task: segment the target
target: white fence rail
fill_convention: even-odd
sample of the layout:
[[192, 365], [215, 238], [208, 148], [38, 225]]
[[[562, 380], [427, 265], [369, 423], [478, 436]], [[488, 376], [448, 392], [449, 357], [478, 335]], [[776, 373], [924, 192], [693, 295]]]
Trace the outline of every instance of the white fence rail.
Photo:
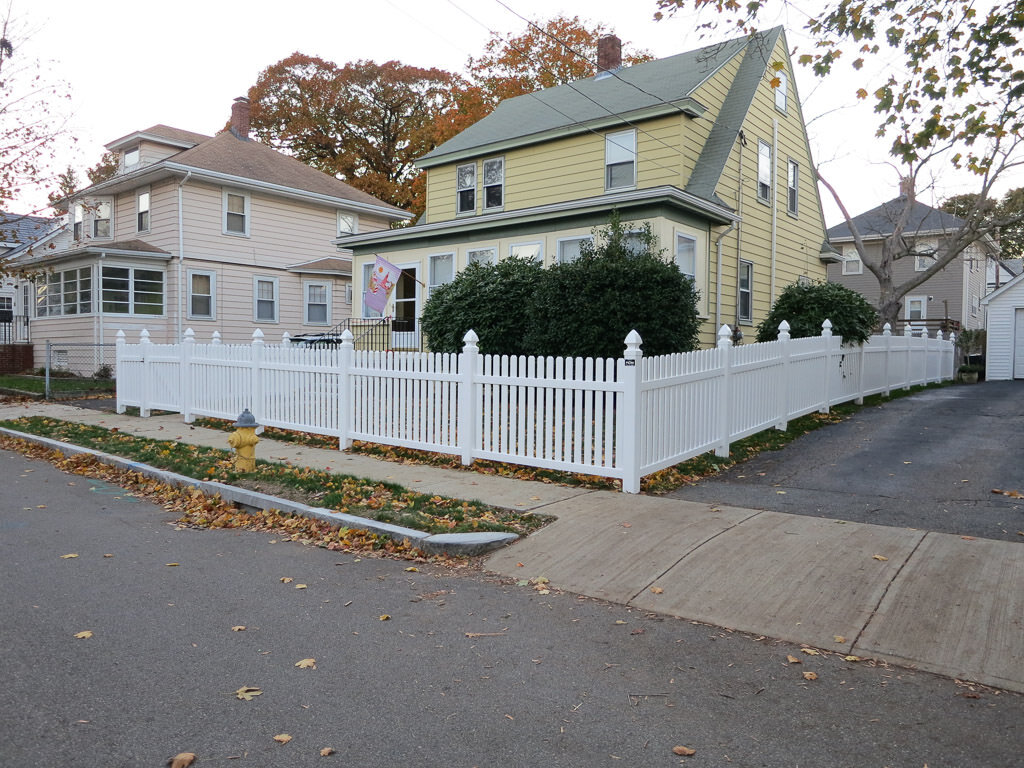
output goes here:
[[156, 409], [183, 413], [186, 423], [198, 416], [234, 419], [247, 407], [260, 424], [338, 437], [341, 448], [360, 440], [461, 455], [463, 463], [486, 459], [621, 479], [624, 491], [638, 493], [641, 477], [708, 451], [727, 456], [731, 442], [768, 428], [785, 429], [788, 420], [871, 394], [951, 379], [954, 374], [954, 339], [891, 335], [890, 327], [861, 346], [844, 346], [825, 320], [821, 337], [789, 339], [788, 324], [782, 323], [778, 341], [733, 347], [728, 328], [723, 328], [715, 349], [644, 358], [638, 333], [628, 335], [622, 359], [481, 356], [471, 330], [460, 354], [356, 351], [349, 335], [340, 347], [320, 349], [290, 345], [286, 334], [281, 345], [266, 345], [258, 329], [246, 345], [200, 344], [189, 329], [182, 344], [154, 345], [143, 330], [139, 344], [128, 344], [120, 331], [117, 346], [117, 408], [138, 407], [143, 417]]

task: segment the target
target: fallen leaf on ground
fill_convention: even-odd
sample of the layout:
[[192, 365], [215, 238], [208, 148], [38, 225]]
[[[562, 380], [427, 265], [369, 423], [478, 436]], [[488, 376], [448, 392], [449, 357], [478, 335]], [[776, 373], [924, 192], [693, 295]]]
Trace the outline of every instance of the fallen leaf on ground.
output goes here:
[[294, 589], [307, 589], [307, 585], [305, 584], [296, 584]]
[[290, 583], [294, 580], [290, 577], [281, 577], [280, 580], [283, 583]]
[[387, 614], [383, 614], [379, 616], [379, 620], [382, 621], [387, 621], [391, 619], [391, 616]]
[[93, 637], [93, 632], [88, 630], [75, 633], [74, 637], [78, 639], [88, 639]]
[[652, 587], [651, 586], [650, 591], [655, 594], [661, 594], [664, 592], [663, 588], [657, 587]]
[[614, 624], [619, 625], [626, 625], [627, 623], [626, 621], [622, 620], [616, 620], [614, 623]]
[[678, 746], [673, 747], [673, 753], [680, 756], [692, 756], [695, 754], [696, 750], [680, 745], [676, 745]]
[[196, 760], [196, 754], [189, 752], [182, 752], [170, 759], [168, 763], [170, 768], [187, 768]]
[[853, 662], [857, 662], [861, 660], [861, 658], [855, 655], [848, 655], [843, 657], [845, 661]]
[[[103, 557], [106, 558], [112, 558], [115, 556], [112, 554], [104, 554]], [[188, 753], [182, 753], [185, 754], [190, 754]]]
[[813, 672], [804, 672], [803, 675], [804, 679], [811, 681], [818, 679], [818, 675]]
[[246, 626], [242, 625], [239, 625], [231, 627], [231, 630], [235, 632], [245, 631], [247, 629]]
[[292, 740], [292, 737], [288, 734], [278, 734], [273, 737], [274, 740], [282, 744], [285, 744]]
[[798, 664], [803, 662], [798, 658], [792, 655], [787, 655], [787, 661], [791, 664]]
[[262, 695], [262, 691], [259, 687], [243, 686], [235, 692], [236, 696], [239, 700], [251, 701], [254, 696]]
[[405, 568], [406, 573], [407, 572], [418, 572], [418, 568], [414, 566], [412, 566]]
[[301, 668], [310, 668], [315, 669], [316, 667], [315, 658], [307, 658], [295, 663], [295, 666]]
[[811, 648], [801, 648], [800, 651], [808, 655], [820, 655], [818, 650]]
[[973, 541], [977, 539], [973, 536], [969, 536], [965, 535], [966, 536], [961, 536], [961, 539], [964, 540], [969, 541]]
[[486, 633], [482, 632], [465, 632], [464, 635], [468, 638], [493, 637], [504, 636], [508, 629], [507, 627], [498, 632], [490, 632]]
[[886, 561], [889, 559], [888, 558], [882, 555], [875, 554], [877, 555], [873, 555], [873, 559], [880, 561]]
[[169, 567], [176, 567], [180, 565], [179, 563], [175, 562], [171, 563], [167, 563], [166, 566]]
[[844, 636], [840, 635], [835, 635], [834, 637], [834, 641], [841, 644], [846, 642], [846, 638]]
[[70, 554], [66, 554], [61, 556], [60, 555], [61, 559], [68, 559], [77, 558], [79, 554], [71, 553]]
[[334, 754], [335, 750], [329, 747], [325, 747], [320, 750], [319, 754], [322, 756], [329, 756]]

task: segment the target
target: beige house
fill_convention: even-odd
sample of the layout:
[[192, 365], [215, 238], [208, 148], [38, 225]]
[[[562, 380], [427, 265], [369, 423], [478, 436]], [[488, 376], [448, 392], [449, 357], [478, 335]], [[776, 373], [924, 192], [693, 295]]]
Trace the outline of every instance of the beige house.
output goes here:
[[[907, 323], [918, 333], [926, 329], [931, 336], [939, 329], [945, 333], [985, 327], [985, 309], [982, 300], [990, 290], [988, 286], [989, 274], [1007, 274], [999, 265], [997, 244], [987, 237], [972, 245], [937, 273], [910, 291], [903, 299], [900, 327], [893, 331], [900, 334]], [[933, 255], [941, 239], [960, 229], [964, 222], [957, 216], [915, 201], [904, 231], [904, 237], [912, 247], [913, 256], [895, 261], [893, 265], [894, 284], [899, 285], [930, 268], [935, 260]], [[828, 266], [828, 279], [860, 293], [874, 306], [878, 306], [880, 290], [877, 279], [864, 265], [853, 243], [854, 237], [846, 222], [829, 228], [828, 233], [830, 244], [842, 254], [842, 261]], [[853, 218], [852, 223], [861, 236], [869, 257], [880, 258], [883, 241], [892, 234], [906, 201], [906, 197], [898, 197]]]
[[[415, 323], [432, 288], [449, 281], [470, 263], [523, 255], [550, 265], [575, 259], [581, 244], [617, 210], [625, 223], [650, 224], [662, 247], [699, 289], [703, 345], [714, 344], [716, 329], [727, 323], [749, 328], [761, 320], [784, 286], [802, 279], [825, 279], [825, 262], [837, 257], [825, 244], [824, 226], [807, 138], [784, 33], [780, 28], [623, 69], [618, 38], [607, 36], [599, 42], [599, 73], [594, 77], [504, 101], [494, 112], [417, 161], [426, 172], [426, 213], [414, 227], [341, 237], [335, 243], [353, 252], [355, 293], [361, 297], [376, 253], [404, 270], [387, 311], [396, 318], [396, 347], [405, 335], [415, 344]], [[356, 313], [373, 314], [357, 304]]]
[[15, 264], [33, 285], [34, 305], [29, 321], [38, 360], [46, 341], [112, 343], [120, 329], [133, 341], [147, 328], [154, 343], [176, 342], [191, 327], [202, 342], [218, 330], [224, 343], [247, 343], [257, 327], [273, 343], [286, 331], [293, 336], [329, 330], [351, 316], [351, 260], [331, 244], [341, 234], [378, 231], [409, 217], [407, 213], [249, 138], [249, 102], [242, 97], [233, 104], [230, 128], [212, 137], [162, 125], [131, 133], [107, 145], [120, 161], [117, 174], [68, 198], [67, 222], [57, 234], [18, 255]]

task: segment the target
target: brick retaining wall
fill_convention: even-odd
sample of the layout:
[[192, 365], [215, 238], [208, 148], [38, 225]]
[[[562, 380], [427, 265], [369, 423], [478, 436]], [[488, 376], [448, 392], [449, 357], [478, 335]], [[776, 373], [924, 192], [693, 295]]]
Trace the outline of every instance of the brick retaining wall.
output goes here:
[[33, 344], [2, 344], [0, 348], [0, 373], [20, 373], [34, 366]]

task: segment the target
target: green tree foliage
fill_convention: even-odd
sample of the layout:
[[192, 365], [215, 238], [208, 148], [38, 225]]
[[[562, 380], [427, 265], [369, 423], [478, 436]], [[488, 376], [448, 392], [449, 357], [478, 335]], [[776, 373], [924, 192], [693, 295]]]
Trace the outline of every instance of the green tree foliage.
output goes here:
[[630, 232], [615, 217], [607, 228], [595, 232], [596, 245], [583, 247], [579, 260], [545, 269], [535, 262], [510, 258], [492, 266], [471, 265], [451, 282], [433, 292], [424, 310], [423, 329], [434, 351], [459, 351], [464, 334], [471, 328], [479, 335], [481, 352], [492, 354], [541, 355], [581, 357], [621, 357], [625, 338], [633, 328], [641, 334], [645, 355], [657, 355], [696, 349], [699, 324], [696, 309], [698, 295], [690, 279], [681, 274], [674, 263], [662, 260], [656, 238], [647, 225], [639, 232]]
[[863, 343], [870, 337], [878, 321], [878, 316], [875, 310], [861, 294], [836, 283], [821, 282], [803, 284], [795, 283], [785, 287], [774, 303], [768, 315], [759, 325], [757, 331], [757, 342], [777, 340], [779, 325], [784, 321], [789, 322], [791, 338], [821, 336], [822, 324], [826, 319], [831, 322], [833, 335], [842, 336], [844, 343]]
[[522, 355], [531, 353], [525, 342], [531, 321], [528, 309], [533, 296], [544, 276], [542, 264], [527, 259], [509, 258], [492, 265], [473, 264], [458, 274], [453, 281], [432, 290], [423, 311], [422, 328], [432, 352], [459, 352], [463, 347], [463, 337], [471, 329], [477, 333], [481, 350], [486, 353]]
[[998, 228], [997, 235], [1000, 248], [1000, 256], [1004, 259], [1015, 259], [1024, 257], [1024, 186], [1010, 191], [999, 199], [980, 199], [976, 193], [966, 193], [950, 197], [940, 205], [942, 210], [965, 219], [976, 215], [976, 209], [985, 222]]

